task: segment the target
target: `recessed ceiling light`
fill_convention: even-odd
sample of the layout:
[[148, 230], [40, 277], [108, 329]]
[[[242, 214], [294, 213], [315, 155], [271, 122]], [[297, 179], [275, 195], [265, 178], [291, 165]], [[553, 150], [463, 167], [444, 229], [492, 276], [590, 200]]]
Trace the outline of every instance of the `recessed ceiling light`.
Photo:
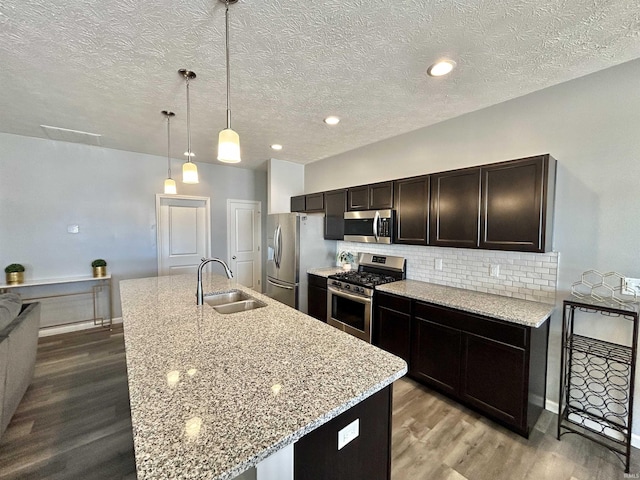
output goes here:
[[324, 119], [324, 122], [329, 125], [335, 125], [339, 123], [340, 121], [340, 119], [336, 116], [329, 116]]
[[279, 151], [283, 149], [283, 146], [279, 144], [272, 144], [270, 147], [274, 150]]
[[451, 72], [456, 65], [456, 62], [449, 60], [442, 60], [432, 65], [428, 68], [427, 73], [431, 76], [437, 77], [445, 75]]

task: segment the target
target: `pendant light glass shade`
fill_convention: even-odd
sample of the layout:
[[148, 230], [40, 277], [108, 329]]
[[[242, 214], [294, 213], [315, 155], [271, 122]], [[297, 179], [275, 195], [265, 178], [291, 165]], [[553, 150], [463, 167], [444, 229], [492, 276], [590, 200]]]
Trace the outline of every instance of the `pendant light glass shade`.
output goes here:
[[195, 184], [199, 183], [198, 175], [197, 166], [189, 160], [183, 164], [183, 183], [191, 184]]
[[218, 155], [217, 159], [222, 162], [229, 163], [238, 163], [241, 161], [240, 154], [239, 135], [232, 129], [228, 128], [221, 131], [219, 135], [218, 151]]
[[167, 178], [164, 182], [164, 194], [176, 194], [177, 192], [176, 181], [171, 178]]
[[171, 149], [170, 121], [173, 116], [176, 114], [167, 110], [160, 112], [166, 117], [167, 121], [167, 165], [168, 175], [164, 182], [164, 194], [177, 194], [176, 183], [172, 178], [171, 169], [171, 159], [170, 155]]
[[239, 136], [235, 131], [231, 129], [230, 91], [229, 40], [229, 3], [236, 3], [238, 0], [219, 0], [225, 4], [225, 42], [226, 64], [226, 78], [227, 96], [226, 100], [227, 114], [227, 121], [226, 128], [221, 131], [219, 135], [218, 152], [217, 159], [222, 162], [229, 163], [237, 163], [241, 162]]
[[190, 80], [196, 78], [196, 74], [193, 72], [186, 69], [180, 69], [179, 73], [186, 79], [187, 114], [187, 128], [188, 146], [186, 154], [187, 156], [187, 162], [184, 163], [182, 168], [183, 174], [183, 183], [191, 184], [195, 184], [199, 183], [197, 167], [191, 160], [194, 155], [191, 150], [190, 121], [190, 103], [189, 88]]

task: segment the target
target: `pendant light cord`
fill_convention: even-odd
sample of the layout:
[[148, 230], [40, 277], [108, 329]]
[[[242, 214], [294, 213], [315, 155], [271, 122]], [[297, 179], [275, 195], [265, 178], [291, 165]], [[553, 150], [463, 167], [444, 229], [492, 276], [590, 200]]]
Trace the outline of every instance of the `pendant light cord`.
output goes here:
[[231, 122], [230, 99], [230, 72], [229, 41], [229, 2], [228, 0], [225, 2], [226, 8], [225, 15], [226, 37], [225, 35], [226, 40], [225, 44], [226, 50], [226, 66], [227, 88], [227, 129], [231, 129]]
[[187, 75], [186, 80], [187, 103], [187, 120], [188, 142], [188, 158], [187, 163], [191, 163], [191, 147], [190, 124], [190, 109], [189, 86], [189, 78]]
[[171, 179], [171, 166], [170, 153], [171, 149], [170, 130], [170, 115], [167, 114], [167, 128], [168, 148], [167, 152], [168, 168], [168, 178]]

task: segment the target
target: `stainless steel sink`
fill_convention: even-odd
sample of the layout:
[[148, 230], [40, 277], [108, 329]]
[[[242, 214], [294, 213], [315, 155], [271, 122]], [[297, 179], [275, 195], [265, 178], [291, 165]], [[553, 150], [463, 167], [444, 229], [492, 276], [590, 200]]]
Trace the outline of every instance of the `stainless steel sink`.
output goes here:
[[216, 306], [221, 305], [247, 300], [252, 300], [253, 298], [248, 295], [244, 292], [239, 290], [232, 290], [232, 291], [208, 295], [204, 297], [204, 302], [212, 306]]
[[239, 290], [232, 290], [232, 291], [208, 295], [204, 297], [204, 302], [213, 307], [218, 313], [225, 314], [229, 314], [252, 310], [258, 308], [265, 307], [266, 304], [253, 298], [244, 292]]
[[266, 306], [266, 304], [254, 299], [250, 299], [252, 300], [247, 300], [231, 303], [224, 305], [220, 305], [213, 307], [218, 313], [225, 314], [229, 314], [252, 310]]

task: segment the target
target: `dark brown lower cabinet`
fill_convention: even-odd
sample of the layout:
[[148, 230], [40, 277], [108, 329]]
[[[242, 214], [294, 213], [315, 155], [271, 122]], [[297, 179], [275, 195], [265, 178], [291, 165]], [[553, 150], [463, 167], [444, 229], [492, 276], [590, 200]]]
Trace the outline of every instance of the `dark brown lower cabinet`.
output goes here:
[[527, 390], [525, 382], [527, 375], [525, 366], [526, 354], [525, 349], [516, 347], [490, 339], [464, 332], [462, 359], [464, 365], [462, 383], [460, 394], [463, 399], [470, 404], [486, 411], [496, 418], [516, 426], [525, 426], [525, 409], [524, 395]]
[[414, 319], [412, 336], [414, 345], [411, 358], [411, 371], [414, 377], [437, 387], [444, 392], [455, 395], [459, 394], [460, 378], [460, 356], [461, 332], [457, 330], [440, 324], [416, 317]]
[[376, 313], [373, 326], [373, 344], [403, 359], [408, 363], [410, 355], [411, 323], [411, 300], [406, 298], [379, 292], [377, 292], [375, 297], [376, 307]]
[[310, 274], [308, 274], [308, 315], [327, 323], [327, 279], [321, 276]]
[[549, 327], [549, 320], [537, 329], [421, 302], [414, 301], [413, 308], [409, 370], [410, 376], [481, 412], [527, 438], [544, 407], [546, 395], [547, 350]]
[[[294, 444], [294, 480], [389, 480], [391, 460], [391, 423], [392, 385], [390, 385], [303, 437]], [[359, 435], [338, 451], [338, 432], [356, 420], [359, 422]]]

